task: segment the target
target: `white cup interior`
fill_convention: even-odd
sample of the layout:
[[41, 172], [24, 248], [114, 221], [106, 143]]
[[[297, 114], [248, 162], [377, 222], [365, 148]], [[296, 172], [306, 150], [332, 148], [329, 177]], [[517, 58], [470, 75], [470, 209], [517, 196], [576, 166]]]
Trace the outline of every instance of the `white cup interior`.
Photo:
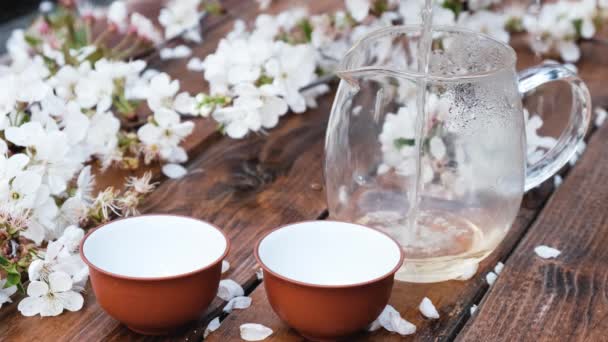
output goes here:
[[277, 274], [292, 280], [314, 285], [335, 286], [353, 285], [377, 279], [386, 275], [396, 268], [400, 261], [401, 252], [398, 244], [387, 236], [373, 229], [354, 224], [330, 221], [311, 221], [290, 225], [277, 230], [266, 236], [259, 244], [258, 253], [260, 260], [268, 269]]
[[167, 215], [151, 215], [145, 216], [133, 217], [112, 222], [93, 232], [85, 241], [83, 245], [83, 254], [90, 263], [101, 270], [122, 276], [141, 278], [152, 278], [174, 276], [198, 270], [210, 265], [216, 261], [225, 253], [227, 246], [226, 238], [220, 231], [210, 224], [194, 219], [183, 217]]

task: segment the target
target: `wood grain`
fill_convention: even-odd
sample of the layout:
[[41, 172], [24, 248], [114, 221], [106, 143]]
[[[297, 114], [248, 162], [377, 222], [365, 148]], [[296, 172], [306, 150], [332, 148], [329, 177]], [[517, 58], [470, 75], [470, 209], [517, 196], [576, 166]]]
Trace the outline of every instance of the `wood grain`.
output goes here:
[[[504, 341], [508, 340], [535, 341], [608, 341], [608, 259], [608, 216], [606, 212], [608, 197], [608, 168], [608, 126], [604, 126], [592, 138], [584, 156], [546, 206], [533, 226], [509, 259], [504, 274], [500, 276], [482, 303], [478, 314], [467, 324], [458, 340], [462, 341], [481, 340]], [[542, 244], [554, 247], [563, 252], [556, 259], [544, 260], [534, 254], [534, 247]]]

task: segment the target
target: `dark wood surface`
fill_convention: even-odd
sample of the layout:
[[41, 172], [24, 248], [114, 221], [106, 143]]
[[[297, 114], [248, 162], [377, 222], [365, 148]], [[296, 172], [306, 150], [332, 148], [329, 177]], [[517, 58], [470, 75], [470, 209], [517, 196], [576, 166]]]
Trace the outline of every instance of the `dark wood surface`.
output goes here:
[[[608, 163], [608, 127], [592, 135], [585, 158], [571, 170], [564, 170], [565, 182], [553, 196], [553, 183], [548, 182], [527, 194], [515, 223], [499, 248], [482, 263], [476, 277], [466, 282], [453, 281], [434, 284], [396, 283], [390, 303], [418, 327], [418, 332], [407, 339], [481, 341], [506, 339], [519, 340], [608, 340], [608, 287], [607, 245], [608, 239], [608, 170], [601, 167]], [[221, 328], [207, 338], [211, 341], [239, 340], [239, 325], [246, 322], [261, 323], [276, 331], [269, 340], [303, 340], [279, 320], [269, 307], [263, 287], [255, 277], [257, 266], [252, 254], [253, 243], [267, 230], [290, 222], [327, 217], [325, 195], [322, 187], [323, 139], [333, 93], [320, 98], [319, 108], [300, 114], [290, 114], [268, 135], [252, 135], [242, 141], [220, 136], [211, 120], [197, 118], [195, 131], [185, 144], [190, 157], [187, 176], [179, 180], [165, 180], [158, 174], [158, 166], [150, 166], [162, 183], [145, 201], [141, 211], [148, 213], [173, 213], [194, 216], [211, 222], [222, 228], [231, 239], [232, 249], [228, 257], [232, 269], [224, 276], [241, 283], [254, 300], [251, 308], [227, 315], [220, 313], [225, 303], [217, 298], [198, 322], [166, 339], [201, 341], [207, 321], [219, 315], [224, 319]], [[0, 309], [0, 341], [111, 341], [155, 339], [134, 334], [104, 313], [98, 305], [89, 286], [83, 310], [50, 318], [22, 317], [16, 309], [18, 300]], [[193, 48], [193, 55], [201, 58], [214, 50], [219, 40], [230, 30], [235, 19], [253, 20], [258, 13], [255, 1], [223, 0], [227, 13], [221, 17], [209, 18], [203, 22], [204, 43]], [[578, 64], [581, 75], [591, 89], [595, 105], [608, 105], [608, 91], [602, 84], [608, 74], [605, 70], [607, 47], [595, 44], [583, 44], [584, 63]], [[179, 79], [183, 88], [193, 93], [206, 90], [207, 86], [200, 73], [190, 72], [185, 66], [189, 59], [162, 61], [150, 55], [150, 65]], [[537, 258], [531, 250], [538, 244], [554, 245], [564, 251], [560, 259], [548, 261]], [[433, 321], [424, 319], [416, 308], [424, 296], [431, 297], [442, 317]], [[524, 47], [523, 37], [515, 37], [514, 44], [519, 54], [518, 69], [541, 62]], [[98, 177], [100, 185], [116, 185], [129, 172], [111, 170]], [[339, 0], [308, 3], [311, 13], [327, 12], [344, 4]], [[489, 289], [484, 276], [500, 260], [507, 265], [496, 283]], [[400, 340], [404, 338], [382, 331], [360, 335], [359, 340]], [[136, 5], [150, 14], [157, 13], [159, 0], [142, 0]], [[269, 12], [276, 12], [294, 5], [294, 1], [274, 1]], [[468, 308], [479, 303], [479, 310], [471, 318]]]

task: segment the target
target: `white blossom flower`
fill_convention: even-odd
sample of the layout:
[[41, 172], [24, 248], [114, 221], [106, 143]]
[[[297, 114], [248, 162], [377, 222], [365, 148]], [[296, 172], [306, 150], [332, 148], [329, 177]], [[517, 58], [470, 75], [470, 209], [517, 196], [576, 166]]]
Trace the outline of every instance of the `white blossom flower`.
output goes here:
[[544, 4], [537, 15], [531, 14], [524, 16], [523, 23], [524, 27], [531, 37], [530, 41], [531, 47], [535, 52], [542, 54], [557, 52], [564, 61], [569, 62], [576, 62], [580, 57], [580, 50], [576, 42], [580, 38], [592, 38], [596, 31], [594, 21], [596, 14], [596, 2], [592, 0], [581, 0], [574, 6], [568, 1], [560, 1], [553, 3]]
[[74, 90], [78, 104], [83, 108], [91, 108], [96, 107], [97, 111], [105, 111], [109, 110], [112, 104], [112, 97], [114, 89], [114, 84], [112, 78], [106, 73], [94, 70], [79, 78], [75, 86]]
[[127, 25], [126, 24], [128, 16], [128, 12], [126, 3], [121, 0], [117, 0], [112, 2], [108, 8], [107, 17], [109, 22], [117, 27], [120, 32], [124, 31]]
[[165, 7], [161, 9], [158, 19], [160, 23], [165, 29], [165, 38], [170, 39], [178, 36], [189, 30], [198, 28], [200, 15], [199, 10], [200, 0], [172, 0]]
[[77, 311], [81, 309], [83, 305], [83, 298], [81, 294], [72, 290], [72, 280], [69, 275], [63, 272], [53, 272], [48, 277], [48, 282], [35, 280], [30, 282], [27, 289], [28, 296], [21, 301], [18, 306], [19, 311], [25, 316], [33, 316], [39, 314], [43, 317], [48, 316], [56, 316], [62, 313], [64, 309], [71, 311]]
[[138, 136], [144, 145], [146, 149], [145, 153], [149, 156], [160, 156], [163, 160], [180, 163], [187, 161], [187, 156], [183, 148], [178, 144], [193, 131], [194, 125], [192, 121], [181, 122], [178, 114], [165, 108], [159, 108], [154, 114], [153, 121], [139, 128], [138, 132]]
[[120, 121], [110, 112], [96, 112], [90, 119], [90, 127], [95, 127], [87, 132], [86, 139], [86, 145], [89, 154], [96, 156], [101, 160], [104, 167], [108, 167], [108, 161], [111, 162], [118, 144], [118, 139], [117, 135], [120, 129]]
[[505, 43], [508, 43], [511, 35], [506, 31], [505, 26], [507, 18], [504, 14], [484, 10], [480, 10], [472, 13], [466, 12], [461, 14], [458, 19], [458, 25], [466, 27], [474, 31], [484, 33], [496, 39]]
[[0, 310], [4, 303], [11, 303], [12, 301], [10, 297], [17, 291], [17, 287], [15, 285], [5, 288], [5, 285], [7, 281], [6, 279], [0, 279]]
[[88, 268], [81, 259], [78, 253], [78, 247], [84, 235], [84, 230], [75, 226], [70, 226], [65, 229], [60, 237], [56, 240], [49, 243], [42, 259], [37, 259], [33, 260], [28, 269], [28, 275], [30, 280], [39, 280], [48, 282], [48, 276], [54, 272], [62, 272], [68, 274], [71, 278], [75, 287], [83, 288], [88, 278]]
[[179, 88], [179, 81], [175, 80], [171, 81], [170, 77], [165, 73], [160, 73], [152, 77], [150, 81], [149, 92], [147, 100], [148, 105], [152, 111], [156, 112], [162, 109], [171, 111], [175, 111], [182, 114], [195, 114], [195, 99], [185, 92], [178, 94]]
[[347, 10], [355, 20], [359, 22], [366, 18], [370, 10], [371, 6], [370, 0], [345, 0], [345, 5]]
[[142, 15], [138, 13], [132, 13], [130, 18], [130, 22], [132, 29], [136, 32], [139, 37], [144, 39], [154, 44], [159, 44], [162, 40], [161, 36], [154, 25], [149, 19]]
[[200, 58], [196, 57], [192, 57], [187, 64], [187, 69], [193, 71], [203, 71], [204, 69], [204, 65], [203, 61]]
[[249, 84], [243, 84], [234, 89], [239, 95], [233, 102], [233, 106], [217, 109], [213, 114], [214, 119], [223, 125], [226, 133], [229, 136], [236, 139], [244, 137], [250, 131], [258, 132], [261, 128], [273, 128], [278, 122], [279, 117], [287, 112], [287, 102], [281, 98], [276, 96], [277, 91], [272, 85], [264, 85], [258, 88]]
[[0, 200], [4, 203], [19, 209], [33, 209], [36, 203], [39, 189], [42, 183], [42, 176], [36, 172], [27, 170], [19, 173], [11, 180], [5, 179], [0, 180]]
[[291, 110], [297, 113], [305, 112], [306, 106], [306, 99], [299, 90], [313, 81], [316, 77], [315, 73], [314, 50], [310, 45], [290, 45], [283, 42], [276, 42], [274, 49], [274, 55], [265, 65], [265, 69], [268, 75], [273, 78], [273, 84], [276, 88], [278, 92], [285, 100]]
[[185, 58], [186, 57], [190, 56], [192, 51], [188, 46], [184, 45], [179, 45], [173, 48], [167, 47], [160, 50], [160, 56], [162, 60], [177, 59]]
[[60, 193], [66, 189], [67, 183], [81, 166], [82, 160], [75, 159], [78, 157], [70, 154], [70, 146], [69, 141], [65, 133], [60, 131], [54, 131], [48, 132], [37, 122], [29, 122], [17, 127], [10, 127], [4, 132], [7, 139], [16, 145], [26, 147], [29, 155], [33, 164], [30, 168], [36, 170], [43, 175], [44, 184], [48, 185], [51, 193], [55, 195]]
[[[408, 25], [422, 24], [421, 11], [425, 4], [425, 0], [409, 0], [407, 1], [401, 1], [399, 7], [398, 11], [403, 20], [404, 23]], [[454, 12], [441, 6], [439, 2], [433, 2], [433, 25], [455, 25], [456, 19]]]

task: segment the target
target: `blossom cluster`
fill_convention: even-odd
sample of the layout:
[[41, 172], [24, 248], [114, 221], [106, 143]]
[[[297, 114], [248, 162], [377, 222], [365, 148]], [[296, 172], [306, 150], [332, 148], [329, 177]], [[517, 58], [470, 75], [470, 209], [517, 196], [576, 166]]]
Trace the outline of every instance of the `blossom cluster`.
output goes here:
[[563, 0], [558, 2], [545, 4], [535, 13], [528, 13], [523, 20], [523, 27], [530, 35], [530, 43], [533, 50], [539, 54], [548, 55], [557, 55], [567, 62], [575, 62], [579, 60], [581, 54], [578, 42], [582, 39], [590, 39], [594, 37], [596, 29], [602, 19], [603, 12], [602, 7], [603, 1], [589, 0], [580, 0], [575, 3]]
[[179, 144], [193, 131], [192, 121], [182, 121], [182, 115], [194, 115], [195, 101], [188, 93], [179, 91], [179, 81], [171, 79], [169, 75], [148, 69], [145, 61], [132, 58], [141, 51], [158, 45], [163, 37], [149, 19], [137, 13], [129, 13], [124, 1], [116, 1], [106, 8], [97, 8], [74, 2], [66, 2], [54, 9], [46, 2], [41, 7], [42, 13], [28, 29], [15, 30], [6, 44], [10, 62], [0, 67], [0, 77], [3, 87], [0, 97], [0, 271], [3, 276], [0, 304], [9, 301], [16, 289], [23, 289], [22, 281], [28, 278], [27, 297], [18, 307], [24, 315], [57, 315], [65, 309], [76, 310], [82, 306], [82, 296], [72, 290], [81, 289], [86, 281], [86, 269], [81, 264], [76, 248], [84, 232], [81, 228], [90, 228], [118, 216], [135, 215], [142, 198], [154, 188], [151, 172], [146, 173], [140, 178], [130, 177], [121, 188], [95, 189], [95, 174], [112, 167], [134, 170], [145, 164], [162, 162], [167, 176], [183, 175], [183, 168], [177, 164], [187, 161], [186, 151]]
[[274, 16], [264, 14], [257, 17], [254, 28], [248, 32], [244, 21], [237, 21], [233, 30], [219, 44], [215, 52], [206, 56], [202, 63], [205, 78], [209, 83], [210, 95], [201, 94], [198, 98], [198, 108], [201, 115], [206, 116], [212, 113], [213, 117], [230, 137], [242, 138], [249, 132], [259, 132], [276, 126], [280, 117], [290, 110], [296, 113], [303, 113], [309, 105], [314, 105], [314, 101], [306, 97], [327, 91], [327, 85], [321, 85], [307, 93], [301, 89], [316, 80], [316, 51], [310, 43], [310, 29], [305, 10], [290, 10]]

